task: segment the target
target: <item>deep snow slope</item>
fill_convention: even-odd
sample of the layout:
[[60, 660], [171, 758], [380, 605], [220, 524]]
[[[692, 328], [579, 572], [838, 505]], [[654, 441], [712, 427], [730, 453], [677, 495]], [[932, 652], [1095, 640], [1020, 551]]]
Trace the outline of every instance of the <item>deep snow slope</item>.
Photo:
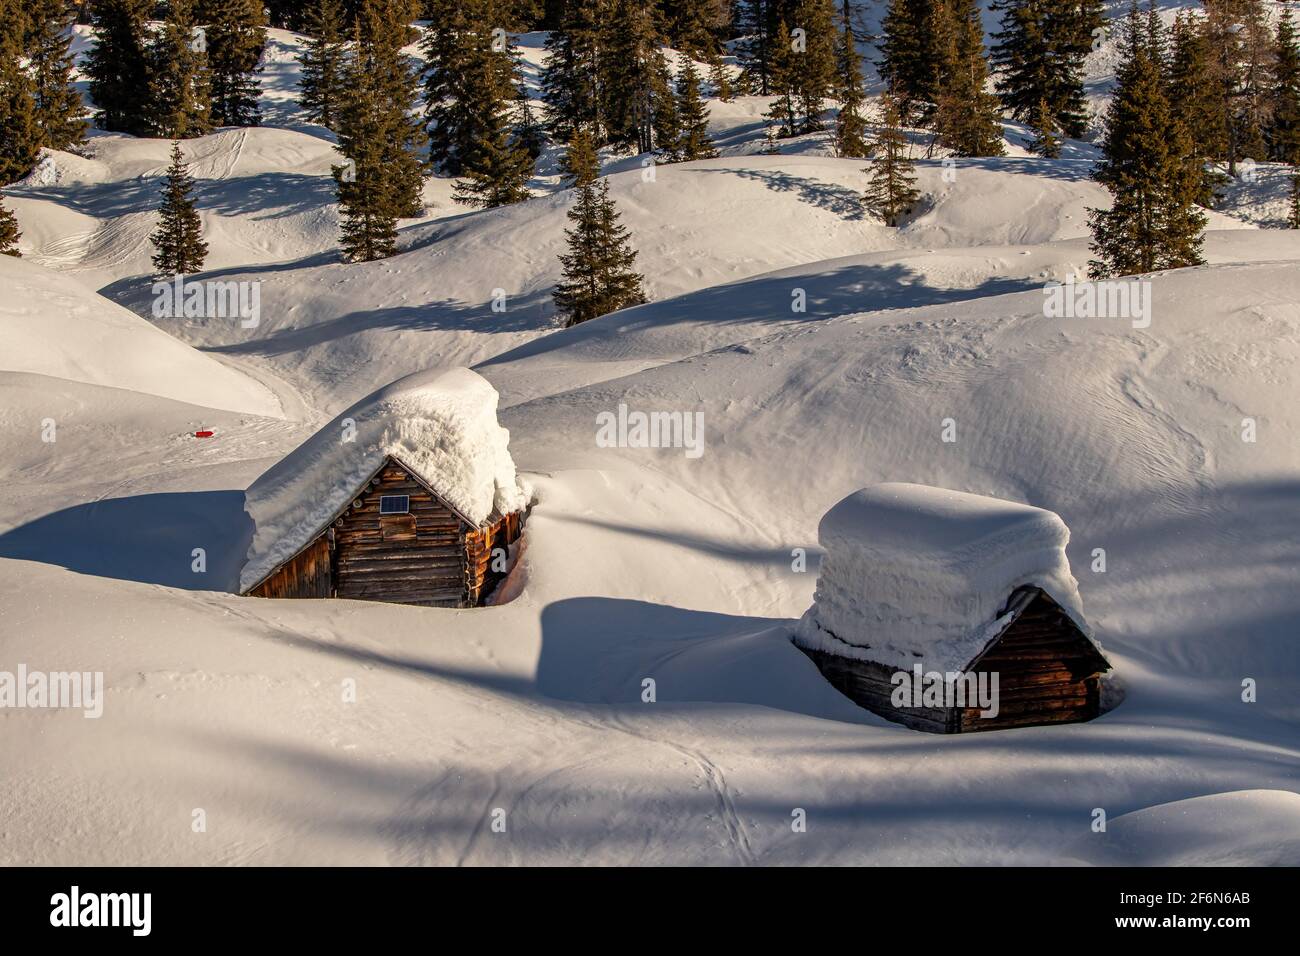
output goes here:
[[[20, 816], [0, 844], [5, 862], [628, 862], [839, 863], [1160, 861], [1169, 850], [1144, 823], [1087, 844], [1094, 807], [1116, 816], [1230, 791], [1296, 790], [1300, 782], [1294, 645], [1300, 464], [1293, 397], [1300, 368], [1300, 284], [1291, 265], [1220, 265], [1156, 277], [1150, 327], [1114, 320], [1045, 320], [1040, 292], [816, 321], [581, 388], [518, 403], [503, 413], [515, 459], [538, 487], [523, 560], [498, 607], [460, 612], [351, 603], [242, 600], [227, 593], [248, 536], [237, 491], [266, 466], [256, 442], [291, 448], [290, 437], [234, 432], [231, 443], [149, 454], [142, 435], [99, 502], [16, 523], [0, 540], [4, 659], [34, 666], [103, 669], [109, 689], [104, 718], [11, 711], [0, 745], [4, 795]], [[813, 589], [816, 519], [848, 490], [879, 479], [914, 480], [1019, 500], [1058, 511], [1072, 530], [1070, 555], [1087, 613], [1128, 691], [1120, 707], [1089, 724], [942, 739], [905, 730], [858, 711], [828, 687], [788, 638]], [[635, 409], [703, 412], [705, 452], [597, 447], [596, 415], [623, 402]], [[1233, 844], [1233, 863], [1293, 858], [1295, 804], [1264, 800], [1277, 841]], [[1187, 861], [1226, 859], [1212, 810], [1179, 837]], [[75, 463], [54, 455], [42, 466], [44, 491], [87, 482]], [[210, 548], [209, 573], [190, 571], [191, 547]], [[1259, 681], [1259, 702], [1241, 702], [1241, 680]], [[790, 831], [793, 809], [808, 811], [808, 833]], [[1257, 441], [1241, 441], [1242, 418], [1256, 418]], [[957, 442], [940, 441], [943, 418], [955, 418]], [[807, 571], [792, 569], [793, 548], [810, 550]], [[207, 833], [190, 831], [193, 809], [206, 811]], [[490, 832], [493, 811], [506, 812], [507, 834]], [[1096, 547], [1107, 549], [1107, 571], [1091, 570]], [[644, 679], [656, 680], [656, 703], [641, 701]], [[343, 681], [356, 681], [357, 702], [343, 700]], [[196, 453], [215, 455], [211, 468], [195, 469]]]
[[[954, 169], [937, 161], [921, 164], [919, 179], [928, 201], [909, 224], [895, 230], [864, 218], [853, 206], [867, 179], [862, 161], [810, 156], [755, 156], [659, 167], [649, 181], [639, 169], [610, 175], [611, 188], [638, 250], [637, 268], [645, 275], [647, 293], [655, 301], [771, 272], [850, 255], [877, 255], [879, 296], [863, 295], [851, 308], [872, 308], [925, 300], [926, 278], [899, 284], [896, 277], [934, 272], [933, 287], [1004, 291], [1035, 277], [1087, 265], [1087, 249], [1047, 244], [1087, 237], [1086, 207], [1105, 203], [1105, 192], [1087, 178], [1088, 163], [1009, 159], [970, 161]], [[475, 364], [552, 331], [556, 320], [549, 293], [559, 277], [570, 192], [564, 191], [504, 209], [457, 215], [407, 229], [407, 252], [375, 263], [343, 264], [326, 254], [264, 268], [213, 270], [205, 277], [261, 284], [262, 322], [252, 331], [223, 320], [161, 323], [164, 328], [191, 343], [264, 364], [334, 412], [388, 380], [428, 367]], [[140, 313], [149, 312], [149, 289], [145, 280], [125, 280], [110, 287], [109, 294]], [[722, 294], [711, 306], [706, 295], [700, 318], [735, 307]], [[1212, 223], [1221, 230], [1251, 230], [1239, 221], [1215, 215]], [[786, 287], [777, 308], [791, 309], [791, 290]], [[967, 262], [962, 266], [944, 262], [948, 252]], [[826, 294], [843, 294], [832, 282]]]
[[[0, 710], [0, 863], [898, 863], [1288, 863], [1300, 858], [1300, 668], [1293, 639], [1300, 614], [1300, 277], [1300, 235], [1273, 227], [1286, 180], [1273, 168], [1235, 187], [1205, 241], [1209, 266], [1151, 277], [1151, 321], [1045, 318], [1043, 283], [1080, 276], [1088, 265], [1086, 209], [1107, 199], [1086, 176], [1096, 150], [1074, 142], [1055, 163], [1025, 156], [1015, 123], [1006, 159], [919, 164], [924, 206], [896, 231], [860, 218], [851, 201], [867, 183], [863, 161], [830, 158], [824, 133], [783, 144], [784, 156], [762, 156], [762, 98], [710, 104], [722, 158], [643, 172], [636, 157], [604, 157], [653, 302], [558, 332], [549, 306], [568, 202], [545, 156], [531, 203], [473, 214], [451, 204], [448, 180], [429, 180], [426, 217], [402, 224], [403, 254], [365, 266], [337, 262], [329, 134], [304, 124], [293, 100], [299, 37], [273, 30], [262, 79], [267, 126], [189, 141], [211, 254], [204, 277], [260, 284], [260, 322], [190, 319], [149, 322], [148, 239], [168, 144], [95, 134], [83, 156], [53, 154], [5, 199], [20, 216], [26, 262], [6, 264], [0, 377], [0, 668], [103, 671], [107, 695], [99, 720], [71, 711]], [[877, 481], [919, 482], [1024, 502], [1062, 515], [1084, 611], [1117, 668], [1121, 704], [1091, 724], [939, 738], [883, 722], [833, 691], [789, 639], [813, 595], [820, 516], [850, 491]], [[519, 564], [492, 607], [461, 612], [362, 603], [241, 599], [233, 595], [253, 533], [243, 490], [350, 403], [408, 373], [471, 364], [498, 389], [512, 456], [537, 493]], [[620, 407], [700, 416], [701, 451], [605, 446], [597, 422]], [[1110, 82], [1111, 41], [1088, 60], [1097, 105]], [[543, 36], [520, 40], [534, 94]], [[1107, 835], [1090, 832], [1097, 807], [1112, 820]], [[807, 833], [790, 829], [795, 809], [807, 811]]]
[[253, 378], [187, 346], [131, 312], [87, 290], [66, 277], [13, 257], [0, 257], [0, 285], [5, 289], [0, 301], [0, 374], [27, 373], [150, 394], [193, 404], [273, 416], [281, 414], [281, 407], [274, 394]]

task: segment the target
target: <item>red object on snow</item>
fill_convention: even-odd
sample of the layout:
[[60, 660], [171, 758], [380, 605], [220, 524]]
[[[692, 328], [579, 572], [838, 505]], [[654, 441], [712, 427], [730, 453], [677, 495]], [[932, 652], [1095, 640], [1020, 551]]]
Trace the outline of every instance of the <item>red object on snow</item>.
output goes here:
[[213, 437], [214, 432], [210, 430], [205, 430], [201, 431], [194, 432], [196, 438], [206, 438]]

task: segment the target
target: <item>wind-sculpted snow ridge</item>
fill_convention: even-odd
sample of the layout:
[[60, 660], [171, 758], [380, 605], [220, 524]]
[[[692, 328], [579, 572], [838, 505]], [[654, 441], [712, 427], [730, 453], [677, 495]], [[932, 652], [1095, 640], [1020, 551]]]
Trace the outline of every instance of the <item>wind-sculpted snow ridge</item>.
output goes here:
[[271, 392], [249, 376], [193, 349], [126, 309], [86, 289], [72, 279], [11, 256], [0, 256], [0, 362], [0, 371], [35, 374], [144, 393], [201, 406], [279, 417], [282, 407]]

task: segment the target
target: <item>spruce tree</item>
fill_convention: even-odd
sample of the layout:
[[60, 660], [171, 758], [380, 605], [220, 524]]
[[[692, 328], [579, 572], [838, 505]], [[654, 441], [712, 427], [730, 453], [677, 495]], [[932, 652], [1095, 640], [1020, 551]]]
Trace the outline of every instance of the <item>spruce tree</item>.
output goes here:
[[29, 24], [26, 46], [33, 86], [34, 116], [42, 147], [67, 151], [84, 141], [88, 124], [84, 116], [84, 107], [72, 77], [74, 65], [70, 51], [71, 33], [69, 28], [73, 18], [65, 0], [34, 0], [27, 4]]
[[[410, 42], [409, 25], [415, 14], [412, 0], [360, 0], [352, 54], [345, 73], [348, 100], [370, 100], [360, 108], [375, 112], [381, 136], [380, 146], [385, 179], [391, 186], [389, 197], [393, 214], [400, 219], [423, 214], [422, 198], [424, 165], [420, 156], [426, 141], [423, 125], [416, 112], [419, 95], [419, 76], [415, 64], [403, 49]], [[340, 147], [355, 140], [339, 130]]]
[[618, 211], [608, 192], [608, 183], [602, 179], [577, 186], [577, 198], [567, 214], [573, 228], [565, 230], [568, 251], [560, 255], [564, 275], [552, 294], [554, 301], [567, 326], [572, 326], [611, 312], [646, 302], [641, 286], [642, 277], [634, 271], [636, 252], [630, 245], [627, 230], [621, 225]]
[[[431, 163], [450, 176], [466, 176], [499, 184], [488, 191], [499, 193], [503, 175], [515, 183], [505, 191], [526, 199], [523, 183], [531, 176], [531, 163], [541, 146], [538, 132], [527, 129], [533, 122], [524, 91], [519, 83], [517, 54], [508, 35], [504, 45], [499, 40], [504, 14], [494, 9], [499, 0], [436, 0], [434, 20], [424, 38], [423, 48], [426, 59], [424, 98], [428, 108], [428, 130]], [[510, 115], [512, 107], [520, 116], [517, 128]], [[519, 148], [527, 154], [527, 164], [516, 155]]]
[[1030, 125], [1036, 136], [1029, 146], [1030, 150], [1040, 156], [1052, 159], [1059, 158], [1061, 151], [1061, 141], [1056, 118], [1048, 102], [1043, 98]]
[[241, 127], [259, 125], [261, 117], [258, 101], [260, 90], [257, 76], [261, 69], [259, 65], [266, 42], [266, 24], [262, 0], [204, 0], [202, 11], [205, 24], [206, 52], [211, 79], [212, 123], [214, 127], [230, 126]]
[[492, 208], [527, 200], [531, 195], [526, 185], [534, 172], [534, 161], [526, 147], [513, 138], [508, 115], [503, 110], [494, 117], [490, 115], [484, 119], [492, 125], [485, 128], [471, 155], [467, 158], [453, 197], [457, 203], [484, 208]]
[[305, 16], [305, 30], [310, 40], [298, 58], [300, 63], [299, 102], [309, 121], [334, 130], [343, 92], [343, 75], [346, 58], [346, 34], [344, 26], [344, 11], [341, 0], [312, 0]]
[[601, 113], [605, 120], [609, 144], [641, 153], [649, 152], [655, 148], [656, 125], [663, 131], [663, 120], [656, 124], [656, 113], [662, 110], [671, 111], [672, 88], [662, 49], [662, 40], [653, 6], [641, 0], [610, 0], [609, 12], [601, 34], [600, 85], [603, 102]]
[[1180, 10], [1175, 19], [1171, 35], [1169, 71], [1169, 94], [1171, 103], [1176, 104], [1192, 139], [1196, 153], [1205, 159], [1226, 158], [1228, 150], [1227, 116], [1222, 101], [1203, 20]]
[[15, 257], [21, 257], [18, 245], [21, 234], [16, 217], [3, 203], [3, 197], [0, 195], [0, 255], [7, 255]]
[[560, 162], [560, 171], [568, 187], [582, 186], [595, 181], [600, 174], [599, 158], [592, 136], [580, 126], [574, 133]]
[[1300, 167], [1292, 166], [1290, 181], [1289, 213], [1287, 222], [1290, 229], [1300, 229]]
[[821, 116], [825, 100], [834, 90], [838, 82], [836, 48], [837, 31], [834, 26], [834, 12], [831, 0], [799, 0], [794, 12], [791, 27], [803, 29], [802, 49], [793, 51], [793, 86], [799, 114], [797, 130], [799, 134], [815, 132], [822, 128]]
[[741, 87], [752, 94], [765, 96], [770, 94], [770, 61], [774, 40], [774, 28], [780, 21], [772, 16], [773, 8], [779, 6], [778, 0], [736, 0], [736, 32], [741, 38], [736, 45], [737, 57], [741, 66]]
[[888, 93], [882, 100], [882, 120], [878, 133], [871, 165], [868, 169], [869, 175], [868, 187], [863, 198], [863, 204], [868, 213], [882, 220], [887, 226], [894, 227], [918, 202], [920, 195], [915, 186], [916, 178], [914, 164], [909, 155], [909, 144], [902, 126], [902, 110], [898, 101]]
[[150, 50], [150, 66], [152, 129], [157, 136], [175, 140], [195, 137], [211, 132], [211, 97], [206, 56], [195, 32], [195, 21], [191, 0], [171, 0], [165, 22]]
[[97, 0], [93, 7], [92, 23], [95, 38], [84, 68], [90, 78], [89, 91], [96, 108], [95, 124], [102, 129], [144, 136], [150, 133], [149, 72], [146, 20], [153, 6], [148, 0]]
[[1295, 26], [1288, 9], [1284, 9], [1278, 24], [1276, 35], [1276, 46], [1271, 75], [1271, 98], [1270, 121], [1267, 134], [1271, 158], [1293, 165], [1300, 163], [1300, 48], [1297, 44]]
[[865, 158], [870, 150], [867, 141], [867, 125], [863, 112], [865, 97], [861, 72], [861, 58], [856, 49], [856, 37], [852, 21], [852, 9], [848, 0], [841, 1], [835, 48], [837, 81], [835, 94], [840, 101], [836, 124], [834, 141], [836, 153], [838, 157]]
[[34, 167], [39, 155], [41, 134], [37, 125], [30, 77], [22, 65], [25, 18], [17, 0], [0, 0], [0, 185], [11, 183], [26, 176]]
[[1041, 102], [1046, 100], [1053, 112], [1056, 124], [1067, 137], [1080, 138], [1086, 131], [1087, 117], [1083, 84], [1083, 65], [1092, 45], [1095, 31], [1105, 24], [1102, 0], [994, 0], [989, 8], [1001, 14], [1000, 30], [995, 33], [991, 56], [996, 72], [996, 86], [1004, 108], [1011, 117], [1026, 123], [1033, 123]]
[[1205, 217], [1195, 203], [1201, 187], [1201, 170], [1186, 129], [1168, 101], [1160, 56], [1162, 35], [1153, 4], [1144, 24], [1135, 1], [1125, 22], [1117, 88], [1108, 110], [1106, 131], [1102, 146], [1104, 158], [1094, 172], [1094, 178], [1112, 194], [1112, 208], [1090, 210], [1091, 249], [1097, 257], [1089, 268], [1095, 279], [1200, 264]]
[[410, 10], [404, 0], [363, 0], [353, 30], [352, 50], [344, 71], [344, 95], [340, 103], [337, 121], [338, 149], [348, 161], [333, 168], [341, 220], [341, 247], [346, 261], [368, 261], [392, 255], [396, 250], [396, 220], [421, 213], [422, 169], [419, 154], [421, 128], [412, 114], [417, 78], [403, 51]]
[[1265, 135], [1269, 119], [1270, 97], [1270, 71], [1274, 41], [1261, 0], [1204, 0], [1205, 17], [1203, 29], [1210, 54], [1211, 70], [1221, 113], [1225, 117], [1226, 143], [1223, 156], [1218, 157], [1227, 161], [1229, 173], [1235, 177], [1238, 161], [1261, 158], [1267, 154]]
[[179, 143], [173, 143], [158, 227], [150, 239], [157, 251], [151, 258], [158, 276], [190, 275], [201, 270], [209, 247], [203, 240], [201, 222], [191, 193], [194, 183], [188, 172]]
[[700, 93], [700, 79], [693, 63], [687, 60], [679, 75], [676, 88], [676, 114], [681, 128], [675, 146], [677, 161], [690, 161], [717, 157], [718, 153], [708, 132], [709, 112]]
[[889, 0], [882, 26], [880, 74], [893, 98], [902, 122], [919, 122], [926, 118], [938, 96], [940, 49], [943, 41], [944, 6], [935, 0]]
[[985, 90], [988, 72], [983, 43], [983, 30], [979, 7], [974, 0], [949, 0], [951, 7], [944, 33], [945, 42], [941, 50], [941, 78], [934, 119], [938, 143], [960, 157], [1000, 156], [1004, 154], [998, 99]]
[[783, 19], [772, 33], [767, 55], [766, 76], [768, 87], [774, 99], [765, 115], [775, 138], [786, 138], [798, 135], [799, 123], [797, 96], [797, 66], [790, 32]]
[[543, 99], [547, 106], [547, 130], [556, 141], [567, 142], [577, 127], [584, 127], [593, 136], [598, 147], [607, 143], [603, 113], [604, 97], [601, 87], [601, 52], [600, 6], [596, 0], [566, 0], [558, 27], [547, 38], [542, 84]]

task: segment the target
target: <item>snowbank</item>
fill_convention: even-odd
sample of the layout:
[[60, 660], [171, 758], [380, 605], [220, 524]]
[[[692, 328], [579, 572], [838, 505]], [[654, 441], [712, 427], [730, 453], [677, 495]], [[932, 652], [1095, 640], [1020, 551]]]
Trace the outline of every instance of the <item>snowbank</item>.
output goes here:
[[135, 314], [84, 287], [71, 278], [14, 257], [0, 256], [0, 359], [0, 371], [35, 374], [143, 393], [201, 406], [279, 418], [283, 413], [279, 402], [270, 391], [248, 375], [227, 366], [168, 335]]
[[1105, 866], [1300, 866], [1300, 794], [1286, 790], [1253, 789], [1205, 795], [1164, 803], [1111, 818], [1104, 833], [1090, 835], [1077, 841], [1075, 852], [1086, 861]]
[[397, 458], [469, 521], [479, 525], [495, 510], [506, 514], [526, 506], [528, 492], [518, 479], [507, 445], [509, 433], [496, 422], [498, 394], [486, 380], [468, 369], [413, 374], [374, 393], [341, 414], [259, 478], [246, 493], [246, 508], [256, 527], [239, 585], [245, 591], [312, 540], [335, 516], [390, 455]]
[[819, 539], [825, 550], [813, 604], [798, 624], [797, 641], [803, 646], [904, 668], [920, 661], [929, 669], [954, 671], [968, 665], [1004, 624], [998, 616], [1012, 590], [1031, 583], [1043, 589], [1088, 633], [1065, 552], [1070, 532], [1057, 514], [1024, 504], [913, 484], [885, 483], [858, 490], [835, 505], [819, 523]]

